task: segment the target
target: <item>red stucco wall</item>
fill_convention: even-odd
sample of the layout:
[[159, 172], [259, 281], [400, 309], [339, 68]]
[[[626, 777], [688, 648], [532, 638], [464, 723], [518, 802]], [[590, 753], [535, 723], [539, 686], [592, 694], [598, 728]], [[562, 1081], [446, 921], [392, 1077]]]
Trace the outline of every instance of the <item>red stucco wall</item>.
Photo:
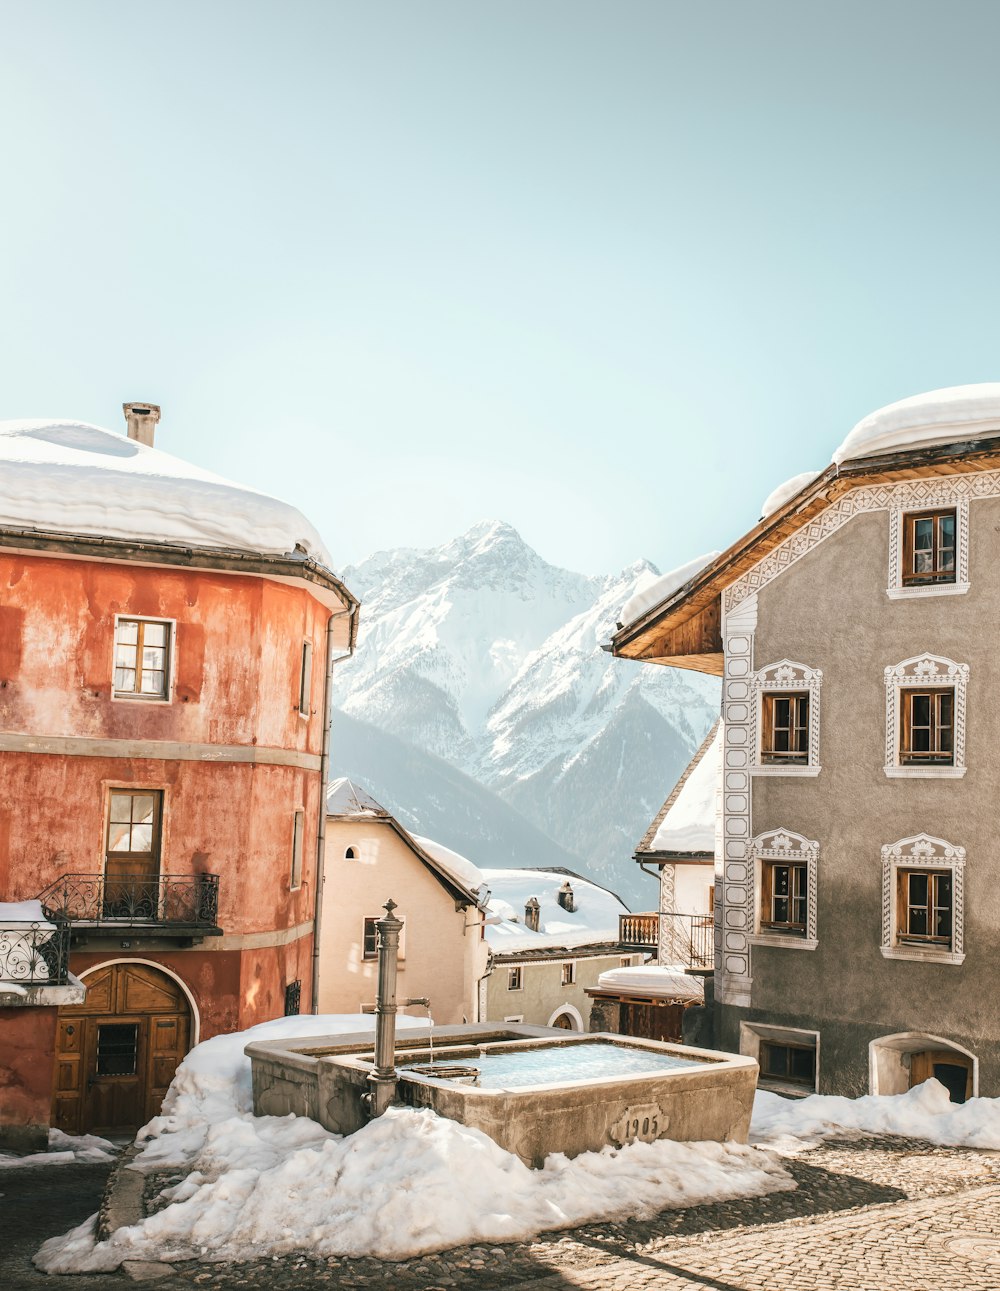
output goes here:
[[22, 1151], [44, 1149], [47, 1142], [56, 1033], [57, 1011], [53, 1008], [0, 1008], [0, 1145]]

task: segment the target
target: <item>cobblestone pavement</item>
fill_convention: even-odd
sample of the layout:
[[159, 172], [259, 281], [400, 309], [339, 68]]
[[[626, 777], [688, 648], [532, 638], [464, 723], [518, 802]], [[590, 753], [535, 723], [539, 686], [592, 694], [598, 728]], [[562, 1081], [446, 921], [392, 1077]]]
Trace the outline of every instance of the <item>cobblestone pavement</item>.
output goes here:
[[[189, 1263], [133, 1270], [134, 1276], [154, 1275], [156, 1291], [191, 1291], [197, 1287], [293, 1290], [300, 1288], [392, 1288], [397, 1291], [438, 1291], [442, 1288], [537, 1291], [587, 1288], [596, 1291], [829, 1291], [996, 1291], [1000, 1286], [1000, 1154], [941, 1148], [899, 1139], [869, 1138], [828, 1143], [787, 1163], [799, 1184], [795, 1192], [662, 1213], [649, 1219], [591, 1225], [524, 1243], [459, 1249], [400, 1263], [291, 1256], [239, 1265]], [[50, 1291], [121, 1291], [133, 1281], [127, 1273], [68, 1279], [42, 1277], [20, 1258], [7, 1276], [4, 1250], [0, 1246], [0, 1283], [6, 1291], [45, 1287]], [[73, 1219], [57, 1208], [42, 1226], [35, 1220], [34, 1245], [97, 1207], [96, 1192]], [[77, 1166], [18, 1171], [18, 1186], [29, 1185], [28, 1175], [50, 1178]], [[41, 1181], [36, 1180], [36, 1210], [50, 1210]], [[0, 1171], [0, 1193], [12, 1173]]]

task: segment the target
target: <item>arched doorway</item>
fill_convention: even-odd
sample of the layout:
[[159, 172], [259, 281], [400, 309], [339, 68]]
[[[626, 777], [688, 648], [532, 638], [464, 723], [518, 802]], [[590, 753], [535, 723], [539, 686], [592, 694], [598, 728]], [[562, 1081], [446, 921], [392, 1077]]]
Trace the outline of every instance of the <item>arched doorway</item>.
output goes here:
[[109, 1133], [135, 1130], [157, 1113], [177, 1066], [190, 1046], [192, 1012], [180, 983], [152, 965], [122, 961], [100, 967], [86, 978], [87, 998], [84, 1004], [60, 1009], [56, 1051], [53, 1125], [69, 1133]]
[[928, 1034], [910, 1032], [887, 1036], [874, 1041], [870, 1044], [870, 1085], [872, 1094], [895, 1094], [905, 1092], [931, 1078], [937, 1079], [948, 1091], [952, 1102], [961, 1103], [978, 1092], [978, 1064], [974, 1055], [952, 1041]]
[[575, 1032], [583, 1032], [585, 1028], [581, 1014], [574, 1006], [566, 1004], [562, 1006], [553, 1013], [548, 1022], [548, 1026]]

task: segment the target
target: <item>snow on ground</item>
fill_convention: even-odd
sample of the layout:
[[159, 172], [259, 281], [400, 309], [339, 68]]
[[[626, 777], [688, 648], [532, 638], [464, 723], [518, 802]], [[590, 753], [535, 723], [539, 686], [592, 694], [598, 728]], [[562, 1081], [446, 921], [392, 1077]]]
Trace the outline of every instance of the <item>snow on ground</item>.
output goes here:
[[895, 1135], [921, 1139], [943, 1146], [953, 1146], [1000, 1150], [1000, 1098], [973, 1098], [962, 1104], [951, 1103], [946, 1087], [932, 1078], [901, 1095], [866, 1096], [855, 1099], [815, 1094], [801, 1099], [789, 1099], [761, 1090], [756, 1095], [750, 1135], [753, 1144], [787, 1152], [813, 1147], [824, 1138], [849, 1132]]
[[[373, 1018], [356, 1016], [282, 1018], [233, 1036], [217, 1037], [195, 1048], [178, 1069], [162, 1111], [137, 1137], [147, 1144], [135, 1163], [144, 1171], [169, 1170], [186, 1176], [164, 1194], [171, 1204], [134, 1226], [119, 1229], [107, 1242], [94, 1243], [96, 1217], [43, 1245], [35, 1260], [49, 1274], [110, 1270], [126, 1259], [236, 1261], [297, 1251], [397, 1259], [468, 1243], [523, 1240], [543, 1231], [607, 1219], [650, 1216], [662, 1209], [791, 1189], [794, 1182], [774, 1155], [736, 1144], [655, 1142], [585, 1154], [571, 1161], [560, 1154], [550, 1156], [541, 1170], [530, 1169], [482, 1133], [423, 1110], [395, 1107], [348, 1138], [333, 1135], [308, 1118], [252, 1116], [249, 1063], [241, 1051], [249, 1040], [370, 1029]], [[420, 1020], [399, 1018], [400, 1025], [421, 1026]]]
[[48, 1135], [48, 1147], [46, 1151], [20, 1156], [0, 1152], [0, 1169], [4, 1170], [18, 1167], [63, 1164], [78, 1162], [105, 1162], [113, 1160], [119, 1150], [114, 1143], [95, 1135], [69, 1135], [57, 1129], [50, 1129]]

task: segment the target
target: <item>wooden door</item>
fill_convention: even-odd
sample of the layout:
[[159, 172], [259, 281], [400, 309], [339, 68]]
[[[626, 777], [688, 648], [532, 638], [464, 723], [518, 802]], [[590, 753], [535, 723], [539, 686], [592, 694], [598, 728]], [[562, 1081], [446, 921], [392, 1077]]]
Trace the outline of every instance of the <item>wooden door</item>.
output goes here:
[[940, 1081], [948, 1090], [952, 1102], [962, 1103], [972, 1096], [972, 1059], [954, 1050], [926, 1050], [910, 1055], [910, 1089], [932, 1077]]
[[134, 1131], [157, 1113], [173, 1074], [190, 1045], [191, 1017], [185, 996], [177, 983], [149, 965], [122, 963], [99, 969], [86, 980], [87, 998], [84, 1004], [60, 1010], [55, 1071], [53, 1124], [70, 1133]]
[[682, 1035], [682, 1019], [684, 1006], [679, 1004], [659, 1005], [623, 1003], [621, 1013], [622, 1034], [638, 1038], [649, 1039], [664, 1042], [680, 1042]]
[[103, 917], [151, 921], [158, 918], [162, 791], [113, 790], [109, 798]]

